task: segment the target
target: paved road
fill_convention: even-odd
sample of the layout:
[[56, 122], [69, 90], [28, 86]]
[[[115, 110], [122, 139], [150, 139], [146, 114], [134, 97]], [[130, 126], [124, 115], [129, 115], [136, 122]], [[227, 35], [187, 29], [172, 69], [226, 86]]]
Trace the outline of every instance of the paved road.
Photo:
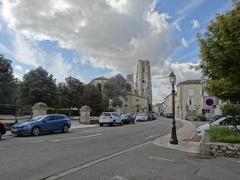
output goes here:
[[[8, 179], [12, 180], [17, 179], [69, 179], [92, 180], [135, 180], [184, 179], [194, 180], [195, 179], [232, 179], [230, 180], [240, 179], [240, 161], [236, 159], [225, 158], [209, 159], [200, 158], [196, 155], [160, 147], [152, 144], [153, 140], [168, 133], [171, 125], [170, 120], [162, 119], [154, 121], [138, 123], [134, 125], [128, 125], [116, 127], [100, 127], [80, 129], [74, 129], [71, 133], [44, 135], [37, 137], [5, 137], [0, 143], [0, 179]], [[182, 126], [178, 123], [178, 127]]]

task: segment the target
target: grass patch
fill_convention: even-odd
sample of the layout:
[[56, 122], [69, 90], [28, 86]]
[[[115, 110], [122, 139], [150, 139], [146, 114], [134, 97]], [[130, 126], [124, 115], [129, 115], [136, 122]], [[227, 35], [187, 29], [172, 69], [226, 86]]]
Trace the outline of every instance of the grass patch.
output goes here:
[[208, 133], [210, 137], [210, 141], [212, 142], [216, 142], [233, 143], [240, 143], [240, 131], [232, 128], [226, 127], [222, 127], [217, 126], [210, 128], [208, 132]]

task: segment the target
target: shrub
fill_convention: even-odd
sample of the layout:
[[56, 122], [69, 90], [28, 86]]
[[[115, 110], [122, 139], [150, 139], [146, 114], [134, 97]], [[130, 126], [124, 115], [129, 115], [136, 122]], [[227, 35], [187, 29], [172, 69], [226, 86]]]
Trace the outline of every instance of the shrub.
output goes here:
[[204, 115], [200, 114], [198, 115], [197, 116], [194, 120], [199, 121], [207, 121], [207, 119]]
[[226, 104], [222, 106], [221, 109], [223, 113], [224, 116], [233, 116], [240, 115], [240, 104]]
[[210, 136], [210, 140], [213, 142], [217, 142], [234, 143], [240, 143], [240, 132], [235, 129], [227, 127], [222, 127], [217, 126], [210, 128], [208, 132], [209, 136]]

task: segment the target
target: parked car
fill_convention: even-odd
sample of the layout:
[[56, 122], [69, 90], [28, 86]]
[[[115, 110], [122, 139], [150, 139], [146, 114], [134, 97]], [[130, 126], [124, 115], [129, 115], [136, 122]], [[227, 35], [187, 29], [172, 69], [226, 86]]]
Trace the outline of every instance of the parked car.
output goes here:
[[131, 123], [134, 124], [135, 122], [135, 115], [132, 113], [127, 113], [129, 114], [125, 114], [121, 115], [121, 119], [123, 123], [123, 124], [127, 124]]
[[157, 118], [157, 116], [153, 113], [148, 114], [151, 116], [151, 120], [156, 120]]
[[166, 113], [166, 117], [169, 118], [173, 118], [173, 114], [171, 113]]
[[47, 115], [40, 115], [33, 118], [29, 120], [23, 122], [19, 122], [13, 125], [11, 129], [12, 134], [19, 135], [30, 135], [37, 136], [43, 133], [48, 133], [57, 131], [68, 132], [70, 127], [71, 127], [71, 123], [70, 119], [66, 115], [58, 114], [51, 114]]
[[121, 117], [118, 113], [114, 112], [103, 112], [100, 117], [99, 120], [99, 125], [102, 126], [105, 124], [107, 124], [111, 126], [114, 126], [118, 124], [119, 125], [123, 125], [123, 120], [122, 122]]
[[142, 114], [137, 114], [136, 118], [134, 119], [137, 121], [147, 121], [148, 119], [148, 118], [147, 114], [141, 113]]
[[223, 117], [222, 115], [215, 115], [212, 117], [212, 121], [215, 121]]
[[6, 129], [3, 123], [0, 122], [0, 140], [3, 134], [4, 135], [6, 133]]
[[[240, 119], [238, 117], [234, 117], [228, 116], [230, 117], [223, 117], [211, 123], [211, 126], [225, 126], [233, 128], [238, 127], [236, 128], [240, 129]], [[205, 131], [210, 129], [210, 123], [205, 123], [207, 124], [204, 124], [198, 127], [197, 130], [198, 135], [200, 136], [204, 135]]]

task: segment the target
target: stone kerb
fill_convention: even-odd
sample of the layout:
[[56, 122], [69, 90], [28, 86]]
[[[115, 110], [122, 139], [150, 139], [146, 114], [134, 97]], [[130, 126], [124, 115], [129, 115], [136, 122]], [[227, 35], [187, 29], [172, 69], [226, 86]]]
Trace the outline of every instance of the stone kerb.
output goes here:
[[33, 117], [34, 117], [38, 115], [43, 115], [47, 114], [48, 107], [47, 104], [46, 104], [42, 102], [38, 102], [37, 104], [36, 102], [32, 108], [33, 112]]
[[207, 131], [206, 131], [201, 140], [200, 145], [200, 153], [204, 155], [208, 155], [223, 156], [240, 157], [240, 144], [226, 143], [214, 142], [210, 142], [210, 139], [208, 134]]
[[90, 124], [90, 116], [91, 108], [88, 106], [85, 105], [81, 107], [80, 110], [80, 123], [86, 124]]

